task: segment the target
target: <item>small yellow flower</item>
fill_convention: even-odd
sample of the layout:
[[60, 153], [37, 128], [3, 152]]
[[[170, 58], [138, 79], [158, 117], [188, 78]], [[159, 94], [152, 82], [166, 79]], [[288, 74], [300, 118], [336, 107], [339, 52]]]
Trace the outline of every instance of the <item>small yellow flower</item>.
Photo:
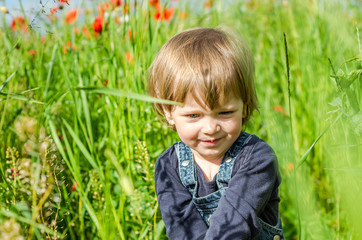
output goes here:
[[8, 9], [4, 6], [0, 6], [0, 10], [4, 13], [6, 14], [9, 13]]

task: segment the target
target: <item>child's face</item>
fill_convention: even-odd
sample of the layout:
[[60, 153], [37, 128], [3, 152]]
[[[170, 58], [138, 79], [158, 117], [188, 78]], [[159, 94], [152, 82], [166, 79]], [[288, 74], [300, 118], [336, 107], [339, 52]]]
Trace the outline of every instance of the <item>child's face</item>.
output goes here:
[[206, 106], [202, 106], [197, 103], [192, 94], [188, 93], [183, 106], [175, 106], [171, 113], [166, 113], [166, 117], [170, 125], [174, 125], [180, 138], [186, 145], [190, 147], [196, 159], [205, 160], [213, 162], [219, 162], [227, 151], [240, 135], [242, 128], [242, 119], [245, 114], [243, 101], [239, 98], [232, 97], [222, 105], [212, 110]]

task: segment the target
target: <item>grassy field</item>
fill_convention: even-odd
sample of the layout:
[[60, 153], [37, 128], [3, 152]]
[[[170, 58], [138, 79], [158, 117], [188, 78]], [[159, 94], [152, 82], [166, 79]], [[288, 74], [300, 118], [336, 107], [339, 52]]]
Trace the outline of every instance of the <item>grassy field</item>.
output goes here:
[[[76, 13], [71, 2], [55, 4], [61, 8], [50, 8], [45, 1], [40, 1], [36, 16], [21, 18], [1, 8], [0, 17], [3, 21], [0, 36], [0, 239], [167, 239], [158, 208], [153, 179], [154, 161], [169, 145], [178, 140], [178, 136], [159, 121], [151, 106], [153, 99], [147, 96], [147, 69], [158, 50], [174, 34], [188, 28], [226, 26], [243, 36], [254, 54], [256, 65], [256, 83], [261, 113], [255, 113], [246, 130], [266, 140], [276, 151], [282, 176], [280, 211], [287, 239], [362, 239], [362, 159], [361, 154], [362, 116], [361, 107], [362, 51], [362, 4], [357, 1], [336, 1], [250, 0], [246, 1], [214, 1], [202, 2], [197, 9], [182, 1], [121, 1], [88, 4], [84, 0]], [[17, 21], [8, 23], [4, 20], [6, 14]], [[33, 26], [42, 26], [41, 33]], [[23, 9], [23, 16], [27, 16], [27, 9]]]

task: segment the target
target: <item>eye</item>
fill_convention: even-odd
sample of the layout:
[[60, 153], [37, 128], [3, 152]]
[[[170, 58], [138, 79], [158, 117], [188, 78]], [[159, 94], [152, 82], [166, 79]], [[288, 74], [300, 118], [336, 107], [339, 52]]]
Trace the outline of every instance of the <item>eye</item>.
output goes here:
[[234, 111], [222, 111], [224, 112], [220, 112], [219, 115], [225, 115], [223, 116], [228, 115], [232, 115], [230, 114], [234, 113]]
[[197, 118], [201, 115], [197, 114], [188, 114], [187, 116], [190, 118]]

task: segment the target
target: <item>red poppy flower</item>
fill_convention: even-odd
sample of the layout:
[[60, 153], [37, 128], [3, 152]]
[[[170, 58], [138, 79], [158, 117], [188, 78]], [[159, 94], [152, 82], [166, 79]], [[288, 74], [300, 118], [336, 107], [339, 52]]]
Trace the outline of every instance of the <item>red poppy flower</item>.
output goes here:
[[75, 181], [72, 185], [72, 191], [75, 192], [76, 191], [76, 187], [77, 187], [80, 185], [76, 182]]
[[71, 24], [72, 24], [77, 20], [78, 14], [78, 9], [73, 9], [69, 11], [66, 15], [66, 23]]
[[[67, 41], [66, 46], [63, 47], [63, 53], [67, 53], [68, 49], [70, 49], [71, 45], [72, 45], [70, 41]], [[75, 50], [75, 46], [73, 44], [72, 50], [74, 51]]]
[[97, 16], [94, 21], [93, 24], [93, 28], [96, 33], [101, 33], [103, 29], [103, 19], [99, 16]]
[[175, 10], [176, 9], [169, 9], [165, 8], [162, 13], [159, 11], [156, 12], [155, 17], [156, 20], [163, 20], [170, 21], [172, 18], [174, 14]]
[[65, 4], [69, 4], [70, 0], [56, 0], [59, 2], [57, 3]]
[[207, 0], [209, 1], [205, 2], [205, 7], [210, 8], [212, 7], [213, 3], [213, 1], [211, 0]]
[[127, 61], [131, 63], [133, 60], [132, 56], [130, 52], [126, 52], [126, 57]]
[[168, 21], [171, 20], [174, 14], [175, 9], [169, 9], [165, 8], [163, 12], [163, 14], [164, 20]]
[[273, 109], [275, 112], [279, 112], [286, 116], [287, 116], [287, 114], [283, 107], [281, 106], [274, 106]]
[[89, 31], [87, 27], [85, 25], [82, 29], [82, 31], [83, 35], [89, 39], [90, 39], [91, 36]]
[[123, 8], [123, 12], [124, 14], [128, 14], [129, 12], [129, 5], [130, 4], [126, 3]]
[[50, 13], [52, 14], [56, 13], [59, 9], [59, 7], [55, 7], [50, 9]]
[[33, 49], [31, 49], [27, 52], [29, 52], [29, 54], [33, 55], [37, 55], [37, 51]]
[[161, 5], [159, 1], [159, 0], [149, 0], [149, 5], [154, 6], [152, 7], [156, 8], [156, 9], [159, 13], [161, 9]]
[[11, 23], [11, 26], [10, 26], [12, 30], [16, 31], [17, 30], [21, 30], [23, 32], [27, 32], [28, 27], [27, 26], [25, 18], [21, 16], [17, 16], [19, 17], [14, 18]]
[[161, 18], [161, 12], [157, 11], [155, 14], [155, 16], [154, 16], [156, 20], [160, 20]]
[[113, 5], [111, 6], [115, 8], [121, 6], [121, 2], [122, 4], [121, 0], [110, 0], [110, 4]]
[[132, 40], [133, 36], [132, 30], [128, 30], [128, 34], [130, 40], [131, 38]]

